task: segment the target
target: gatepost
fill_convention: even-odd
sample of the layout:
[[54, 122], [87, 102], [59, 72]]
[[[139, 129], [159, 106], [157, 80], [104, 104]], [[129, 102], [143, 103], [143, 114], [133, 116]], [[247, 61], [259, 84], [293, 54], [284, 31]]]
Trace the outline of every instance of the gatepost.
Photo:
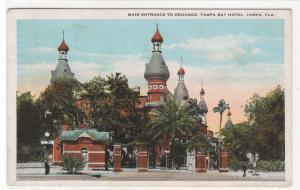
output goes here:
[[119, 172], [123, 171], [121, 165], [121, 145], [117, 144], [115, 145], [114, 146], [114, 171]]
[[229, 172], [229, 157], [227, 149], [223, 148], [220, 148], [219, 159], [219, 172]]
[[206, 163], [206, 155], [202, 152], [200, 150], [196, 150], [196, 172], [199, 173], [205, 173], [207, 172]]
[[148, 153], [148, 148], [147, 144], [139, 144], [138, 147], [138, 166], [137, 171], [142, 172], [147, 172], [148, 170], [148, 158], [149, 160]]

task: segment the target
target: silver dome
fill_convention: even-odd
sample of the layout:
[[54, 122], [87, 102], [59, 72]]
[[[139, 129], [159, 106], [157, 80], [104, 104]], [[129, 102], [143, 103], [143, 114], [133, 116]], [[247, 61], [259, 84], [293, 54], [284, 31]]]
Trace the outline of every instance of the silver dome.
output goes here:
[[153, 52], [152, 56], [149, 63], [146, 64], [146, 68], [144, 73], [144, 77], [146, 80], [155, 79], [161, 79], [165, 81], [167, 81], [169, 78], [170, 74], [167, 66], [160, 52]]

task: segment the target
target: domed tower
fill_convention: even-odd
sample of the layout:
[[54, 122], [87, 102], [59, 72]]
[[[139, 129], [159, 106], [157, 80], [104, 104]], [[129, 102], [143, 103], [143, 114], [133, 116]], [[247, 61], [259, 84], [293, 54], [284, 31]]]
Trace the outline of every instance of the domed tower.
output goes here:
[[55, 69], [56, 70], [51, 71], [52, 76], [50, 82], [52, 82], [56, 80], [61, 78], [74, 79], [74, 74], [71, 70], [68, 63], [67, 54], [69, 50], [69, 48], [64, 39], [64, 31], [63, 34], [63, 39], [61, 43], [58, 48], [59, 56], [59, 61]]
[[224, 128], [229, 128], [233, 127], [233, 124], [231, 120], [231, 114], [232, 116], [230, 109], [227, 114], [227, 122], [225, 124]]
[[207, 125], [207, 117], [208, 109], [206, 103], [204, 99], [205, 92], [202, 86], [200, 93], [200, 100], [198, 106], [199, 110], [199, 114], [200, 114], [202, 120], [202, 124]]
[[153, 48], [152, 55], [150, 61], [146, 65], [144, 76], [148, 83], [148, 102], [145, 106], [160, 106], [164, 100], [164, 95], [168, 94], [169, 92], [167, 88], [167, 84], [166, 83], [169, 78], [170, 74], [167, 66], [162, 56], [161, 46], [163, 42], [163, 38], [160, 33], [157, 24], [157, 28], [156, 31], [151, 40], [153, 44]]
[[178, 79], [177, 87], [176, 87], [174, 92], [175, 96], [175, 98], [176, 102], [180, 105], [182, 105], [186, 103], [189, 97], [188, 91], [184, 82], [184, 79], [185, 71], [182, 66], [181, 66], [177, 73], [179, 78]]

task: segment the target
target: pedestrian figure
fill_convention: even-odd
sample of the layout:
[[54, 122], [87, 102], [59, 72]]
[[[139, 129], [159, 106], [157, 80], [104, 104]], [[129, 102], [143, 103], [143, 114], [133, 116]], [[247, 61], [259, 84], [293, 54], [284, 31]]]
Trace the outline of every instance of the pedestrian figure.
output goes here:
[[49, 175], [50, 171], [50, 166], [47, 160], [45, 160], [44, 165], [45, 171], [45, 175]]
[[242, 164], [241, 167], [244, 173], [243, 172], [243, 177], [246, 177], [246, 173], [247, 167], [245, 164]]

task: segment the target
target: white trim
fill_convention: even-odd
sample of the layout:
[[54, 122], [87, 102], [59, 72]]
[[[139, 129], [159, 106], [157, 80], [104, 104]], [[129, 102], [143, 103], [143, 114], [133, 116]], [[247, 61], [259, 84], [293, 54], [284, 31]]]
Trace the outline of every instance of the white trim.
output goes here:
[[83, 137], [87, 137], [92, 139], [93, 138], [89, 135], [84, 131], [85, 132], [83, 132], [78, 136], [76, 138], [74, 141], [75, 141], [79, 138]]
[[105, 162], [88, 162], [88, 164], [105, 164]]
[[105, 151], [89, 151], [89, 153], [105, 153]]
[[81, 155], [81, 151], [63, 151], [63, 153], [80, 153]]

